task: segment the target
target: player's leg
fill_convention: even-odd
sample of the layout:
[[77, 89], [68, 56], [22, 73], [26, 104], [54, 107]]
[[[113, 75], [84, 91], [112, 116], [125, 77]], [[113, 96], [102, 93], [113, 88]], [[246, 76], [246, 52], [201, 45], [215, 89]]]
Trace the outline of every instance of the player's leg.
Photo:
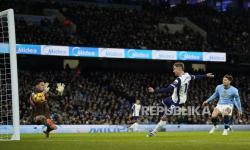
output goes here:
[[161, 118], [161, 119], [156, 126], [148, 135], [148, 137], [155, 136], [155, 135], [160, 129], [166, 125], [167, 116], [165, 115], [164, 114]]
[[34, 120], [35, 124], [39, 125], [44, 124], [46, 124], [46, 117], [43, 115], [38, 115], [34, 117]]
[[54, 123], [50, 118], [50, 113], [49, 108], [47, 103], [44, 107], [44, 112], [46, 119], [46, 123], [45, 124], [47, 128], [45, 132], [44, 130], [44, 132], [47, 138], [49, 137], [49, 133], [52, 131], [57, 129], [57, 127]]
[[223, 135], [228, 135], [228, 129], [230, 128], [229, 121], [230, 123], [230, 118], [232, 114], [232, 107], [228, 105], [226, 106], [225, 107], [223, 111], [224, 124], [224, 128], [222, 136]]
[[165, 99], [164, 99], [160, 105], [162, 107], [166, 110], [161, 114], [160, 115], [162, 116], [160, 120], [156, 126], [152, 131], [148, 133], [147, 137], [150, 137], [155, 136], [155, 135], [159, 130], [160, 129], [166, 125], [167, 117], [167, 115], [165, 115], [169, 112], [166, 112], [166, 111], [167, 108], [170, 112], [173, 107], [171, 106], [175, 106], [171, 104], [173, 104], [173, 102], [171, 98], [167, 98]]
[[129, 127], [128, 125], [128, 132], [133, 132], [134, 123], [135, 123], [133, 119], [132, 118], [132, 122], [131, 120]]
[[233, 111], [232, 114], [230, 117], [229, 122], [229, 126], [228, 131], [233, 131]]
[[44, 131], [43, 131], [47, 138], [49, 137], [49, 132], [52, 131], [48, 123], [49, 122], [51, 122], [44, 116], [46, 115], [37, 115], [36, 117], [35, 115], [34, 122], [38, 125], [44, 125], [48, 128]]
[[[36, 115], [34, 118], [34, 123], [38, 125], [43, 125], [47, 126], [47, 118], [43, 115]], [[47, 131], [42, 131], [45, 133], [46, 137], [48, 137], [47, 133], [45, 132]]]
[[47, 125], [50, 129], [50, 131], [58, 129], [57, 128], [57, 127], [55, 123], [49, 118], [47, 119], [46, 120]]
[[209, 134], [215, 133], [214, 132], [218, 127], [217, 128], [218, 117], [221, 112], [220, 111], [219, 107], [216, 107], [213, 111], [212, 113], [211, 120], [213, 124], [213, 126], [211, 130], [209, 132]]
[[137, 132], [138, 131], [139, 121], [139, 116], [135, 116], [134, 119], [135, 121], [133, 125], [133, 131]]
[[128, 131], [130, 132], [137, 131], [137, 128], [139, 124], [138, 123], [139, 116], [133, 116], [132, 124], [128, 127]]
[[45, 124], [47, 128], [45, 132], [44, 130], [44, 133], [48, 139], [50, 132], [57, 129], [57, 127], [49, 117], [47, 120], [46, 118], [46, 124]]

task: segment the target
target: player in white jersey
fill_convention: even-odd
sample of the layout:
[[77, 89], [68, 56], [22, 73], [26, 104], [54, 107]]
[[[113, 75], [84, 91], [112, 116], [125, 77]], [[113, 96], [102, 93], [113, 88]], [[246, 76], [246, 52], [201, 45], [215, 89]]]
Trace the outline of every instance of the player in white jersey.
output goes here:
[[131, 109], [132, 111], [132, 116], [133, 122], [132, 120], [133, 124], [127, 129], [131, 132], [136, 131], [138, 131], [138, 125], [140, 124], [138, 124], [140, 116], [141, 111], [141, 107], [140, 100], [136, 100], [136, 103], [134, 103]]
[[[169, 111], [176, 108], [177, 107], [182, 107], [185, 102], [186, 102], [187, 98], [187, 93], [189, 84], [192, 79], [199, 79], [207, 77], [212, 78], [215, 76], [211, 73], [206, 74], [202, 75], [190, 75], [189, 73], [185, 73], [184, 70], [184, 64], [181, 62], [176, 62], [173, 66], [173, 71], [175, 75], [176, 76], [177, 76], [176, 80], [171, 84], [168, 87], [159, 89], [155, 89], [151, 87], [148, 88], [149, 92], [153, 93], [157, 93], [162, 92], [167, 93], [173, 90], [173, 93], [171, 97], [168, 97], [162, 100], [162, 104], [161, 105], [168, 108]], [[156, 126], [147, 136], [148, 137], [154, 136], [158, 130], [166, 124], [167, 115], [165, 114], [168, 112], [165, 112], [162, 117], [160, 121]]]

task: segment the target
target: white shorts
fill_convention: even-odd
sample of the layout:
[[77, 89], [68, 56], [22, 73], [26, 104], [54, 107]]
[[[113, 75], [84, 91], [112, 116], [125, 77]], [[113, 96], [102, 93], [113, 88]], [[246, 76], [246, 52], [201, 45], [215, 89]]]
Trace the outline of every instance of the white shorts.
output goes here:
[[216, 108], [219, 110], [223, 117], [224, 115], [225, 110], [229, 108], [231, 110], [229, 114], [231, 117], [233, 110], [233, 104], [217, 104]]

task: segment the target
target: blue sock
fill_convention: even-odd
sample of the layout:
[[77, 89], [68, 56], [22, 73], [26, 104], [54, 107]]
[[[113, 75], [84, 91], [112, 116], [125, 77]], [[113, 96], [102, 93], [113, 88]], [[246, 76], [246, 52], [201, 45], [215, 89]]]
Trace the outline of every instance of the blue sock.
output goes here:
[[230, 119], [228, 115], [227, 115], [225, 116], [224, 117], [224, 123], [225, 129], [228, 129], [229, 127], [229, 123]]
[[212, 118], [211, 120], [215, 127], [217, 124], [217, 118]]
[[232, 125], [233, 123], [233, 116], [230, 116], [229, 123], [229, 125]]

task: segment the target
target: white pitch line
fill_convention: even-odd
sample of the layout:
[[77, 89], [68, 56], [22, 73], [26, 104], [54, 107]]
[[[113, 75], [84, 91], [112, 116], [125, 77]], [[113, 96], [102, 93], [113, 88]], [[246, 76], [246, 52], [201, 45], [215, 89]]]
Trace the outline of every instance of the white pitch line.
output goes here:
[[56, 140], [46, 139], [42, 139], [40, 140], [22, 140], [24, 141], [20, 140], [23, 142], [79, 142], [83, 140]]
[[[165, 139], [167, 140], [156, 140], [158, 141], [152, 140], [153, 141], [147, 140], [141, 140], [125, 141], [123, 140], [117, 141], [114, 142], [121, 142], [120, 141], [128, 143], [131, 143], [136, 142], [138, 145], [138, 141], [142, 142], [146, 142], [141, 144], [150, 143], [176, 143], [185, 142], [202, 143], [210, 143], [212, 142], [208, 140], [169, 140]], [[48, 139], [32, 140], [25, 140], [21, 142], [85, 142], [83, 137], [83, 140], [64, 140]], [[241, 140], [234, 141], [234, 143], [230, 143], [230, 141], [228, 141], [225, 143], [225, 141], [216, 141], [211, 143], [215, 144], [222, 144], [220, 143], [226, 144], [237, 144], [237, 142], [241, 142], [239, 144], [245, 143], [247, 142], [248, 144], [249, 140], [245, 139], [241, 139]], [[113, 140], [87, 140], [87, 142], [103, 143], [109, 142], [113, 142], [115, 141]]]

